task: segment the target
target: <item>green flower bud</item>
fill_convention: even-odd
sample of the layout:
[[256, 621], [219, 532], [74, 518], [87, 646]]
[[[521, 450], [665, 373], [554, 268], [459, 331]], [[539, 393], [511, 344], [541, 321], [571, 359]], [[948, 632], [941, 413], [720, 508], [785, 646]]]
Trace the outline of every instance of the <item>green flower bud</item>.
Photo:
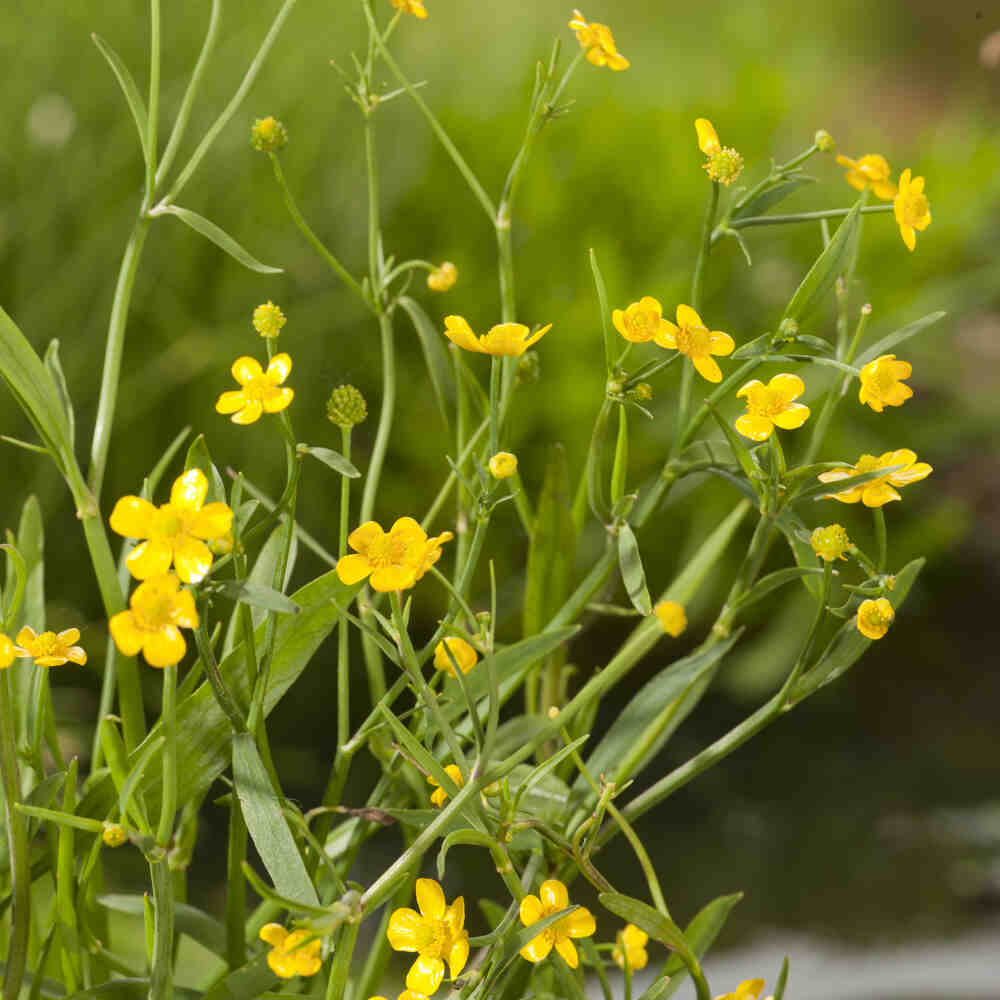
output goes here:
[[255, 150], [268, 153], [280, 151], [288, 142], [288, 135], [284, 125], [272, 116], [256, 120], [251, 130], [251, 144]]
[[333, 390], [327, 405], [327, 411], [329, 420], [342, 428], [350, 428], [364, 421], [367, 416], [367, 406], [364, 398], [360, 391], [351, 385], [340, 385]]
[[820, 129], [815, 134], [814, 139], [814, 143], [822, 152], [827, 153], [832, 152], [835, 148], [835, 143], [833, 138], [826, 130]]

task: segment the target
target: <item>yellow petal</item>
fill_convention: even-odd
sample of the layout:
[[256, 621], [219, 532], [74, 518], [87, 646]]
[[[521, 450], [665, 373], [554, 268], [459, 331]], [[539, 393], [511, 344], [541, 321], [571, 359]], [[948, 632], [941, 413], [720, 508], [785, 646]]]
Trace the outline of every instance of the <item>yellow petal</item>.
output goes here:
[[284, 942], [288, 934], [287, 930], [280, 924], [274, 923], [268, 923], [259, 929], [259, 935], [260, 939], [275, 947], [280, 947]]
[[902, 486], [922, 480], [931, 474], [932, 468], [928, 463], [918, 462], [895, 473], [889, 474], [888, 481], [894, 485]]
[[676, 335], [679, 327], [667, 320], [661, 320], [659, 327], [653, 338], [656, 344], [666, 349], [677, 349]]
[[619, 334], [627, 340], [632, 342], [636, 342], [631, 332], [625, 324], [625, 314], [623, 310], [619, 309], [612, 310], [612, 321], [613, 325]]
[[747, 413], [738, 417], [734, 423], [735, 429], [742, 435], [753, 441], [763, 441], [770, 437], [773, 430], [773, 421], [766, 417]]
[[146, 634], [137, 627], [133, 611], [126, 610], [118, 613], [109, 620], [109, 629], [117, 647], [122, 654], [129, 657], [136, 656], [141, 650]]
[[775, 425], [783, 429], [794, 429], [802, 426], [810, 415], [810, 408], [803, 404], [795, 403], [790, 403], [784, 411], [776, 415], [772, 418]]
[[901, 500], [900, 494], [886, 482], [875, 481], [874, 483], [861, 487], [861, 499], [864, 505], [870, 508], [878, 508], [889, 502]]
[[418, 913], [410, 908], [399, 908], [392, 913], [386, 932], [389, 943], [394, 950], [408, 952], [417, 952], [417, 947], [418, 932], [423, 920]]
[[348, 537], [348, 544], [357, 552], [365, 554], [373, 543], [381, 539], [384, 533], [380, 525], [374, 521], [367, 521], [354, 530]]
[[233, 390], [231, 391], [223, 392], [219, 397], [215, 405], [216, 411], [222, 414], [231, 414], [243, 408], [248, 403], [248, 398], [243, 390]]
[[682, 304], [677, 306], [676, 315], [677, 325], [683, 327], [705, 327], [698, 313], [691, 306]]
[[0, 669], [6, 669], [11, 665], [16, 657], [16, 647], [6, 635], [0, 634]]
[[698, 355], [691, 358], [695, 368], [707, 381], [714, 383], [718, 383], [722, 381], [722, 375], [721, 370], [718, 365], [710, 355]]
[[406, 978], [406, 988], [429, 996], [436, 992], [444, 978], [445, 966], [441, 959], [419, 955], [411, 967]]
[[624, 929], [622, 933], [622, 939], [627, 949], [642, 948], [647, 944], [649, 939], [649, 935], [633, 924], [628, 924]]
[[539, 896], [543, 905], [548, 911], [553, 912], [566, 908], [569, 904], [568, 892], [564, 884], [557, 879], [550, 879], [543, 882], [539, 890]]
[[213, 502], [201, 508], [189, 523], [190, 534], [199, 539], [210, 540], [224, 536], [231, 530], [233, 517], [233, 513], [227, 504], [220, 502]]
[[174, 624], [179, 627], [193, 629], [197, 628], [199, 621], [193, 595], [189, 590], [183, 589], [178, 592], [175, 599], [171, 617]]
[[908, 386], [900, 382], [892, 386], [884, 395], [884, 404], [892, 406], [900, 406], [913, 396], [913, 390]]
[[549, 935], [542, 934], [534, 938], [520, 950], [520, 955], [524, 958], [534, 963], [540, 962], [546, 958], [552, 949], [552, 941]]
[[450, 977], [454, 979], [461, 973], [467, 961], [470, 949], [467, 935], [463, 933], [461, 937], [456, 940], [449, 951], [447, 957]]
[[71, 628], [58, 633], [58, 637], [61, 642], [66, 645], [71, 645], [75, 643], [79, 640], [81, 634], [79, 629]]
[[184, 536], [174, 550], [174, 561], [178, 577], [184, 582], [195, 584], [199, 583], [204, 579], [212, 565], [213, 557], [211, 552], [202, 540]]
[[286, 380], [292, 369], [292, 361], [290, 357], [287, 353], [279, 353], [273, 357], [269, 363], [266, 371], [269, 379], [278, 386]]
[[[456, 937], [463, 932], [465, 916], [465, 910], [464, 897], [458, 896], [447, 909], [444, 919], [450, 933]], [[464, 783], [459, 768], [455, 765], [450, 765], [444, 770], [460, 788]]]
[[170, 500], [171, 505], [186, 510], [196, 511], [203, 506], [208, 490], [208, 482], [207, 478], [200, 468], [191, 468], [175, 480], [171, 489]]
[[354, 585], [367, 577], [372, 570], [372, 566], [363, 555], [352, 554], [343, 557], [336, 563], [336, 570], [338, 577], [342, 583], [348, 586]]
[[757, 379], [753, 379], [744, 384], [736, 393], [737, 398], [746, 397], [748, 400], [752, 398], [752, 394], [760, 391], [765, 388], [762, 382]]
[[149, 502], [141, 498], [129, 495], [122, 498], [117, 502], [112, 512], [109, 522], [113, 531], [125, 537], [140, 539], [149, 537], [152, 522], [157, 509]]
[[150, 577], [166, 573], [170, 566], [173, 556], [172, 548], [167, 542], [159, 540], [141, 542], [126, 557], [126, 564], [130, 572], [136, 579], [144, 580]]
[[423, 917], [435, 920], [443, 919], [446, 909], [446, 902], [442, 888], [434, 879], [421, 878], [416, 881], [416, 898], [419, 910]]
[[567, 937], [558, 937], [555, 943], [555, 947], [558, 953], [572, 969], [576, 969], [579, 964], [579, 960], [577, 950], [572, 941]]
[[581, 907], [567, 916], [559, 925], [570, 937], [575, 938], [587, 937], [593, 935], [596, 930], [596, 924], [593, 915], [587, 908]]
[[293, 400], [294, 395], [294, 391], [286, 387], [281, 388], [275, 388], [273, 391], [266, 393], [262, 400], [262, 404], [264, 412], [269, 413], [277, 413], [287, 408]]
[[543, 909], [541, 901], [537, 897], [532, 894], [528, 894], [522, 900], [519, 907], [520, 920], [525, 926], [529, 926], [542, 919], [543, 913]]
[[445, 316], [445, 335], [460, 347], [467, 350], [480, 353], [486, 353], [486, 350], [467, 322], [462, 316]]
[[735, 350], [735, 341], [729, 334], [721, 331], [711, 331], [709, 337], [709, 350], [710, 354], [718, 356], [728, 356]]
[[378, 592], [383, 593], [408, 589], [413, 586], [416, 581], [416, 572], [414, 568], [402, 566], [391, 566], [375, 569], [369, 579], [370, 586]]
[[770, 390], [779, 394], [784, 401], [790, 402], [800, 396], [805, 389], [804, 382], [796, 375], [784, 373], [775, 375], [767, 385]]
[[550, 323], [539, 329], [524, 341], [524, 347], [525, 349], [535, 344], [551, 329], [553, 324]]
[[263, 411], [263, 407], [261, 402], [257, 400], [249, 400], [243, 408], [232, 415], [231, 421], [239, 425], [247, 425], [256, 422], [260, 417]]
[[407, 548], [415, 544], [421, 544], [427, 541], [427, 536], [417, 521], [413, 517], [406, 516], [398, 519], [393, 523], [389, 533], [394, 539], [402, 539]]
[[24, 647], [29, 647], [37, 639], [37, 635], [33, 629], [29, 626], [24, 626], [18, 633], [15, 639], [16, 645]]
[[86, 653], [81, 646], [74, 645], [67, 648], [65, 652], [67, 660], [81, 666], [86, 664], [87, 660]]
[[233, 363], [231, 370], [233, 376], [236, 381], [245, 387], [253, 378], [259, 378], [263, 373], [261, 366], [253, 357], [242, 356]]
[[149, 665], [153, 667], [164, 667], [176, 664], [182, 659], [186, 651], [186, 643], [179, 629], [172, 625], [166, 625], [154, 632], [147, 632], [143, 646], [143, 655]]
[[695, 126], [697, 134], [699, 147], [702, 152], [710, 156], [718, 152], [722, 148], [715, 129], [710, 120], [703, 118], [699, 118], [695, 120]]
[[915, 250], [916, 241], [915, 236], [915, 231], [914, 227], [900, 223], [900, 232], [904, 243], [911, 252]]

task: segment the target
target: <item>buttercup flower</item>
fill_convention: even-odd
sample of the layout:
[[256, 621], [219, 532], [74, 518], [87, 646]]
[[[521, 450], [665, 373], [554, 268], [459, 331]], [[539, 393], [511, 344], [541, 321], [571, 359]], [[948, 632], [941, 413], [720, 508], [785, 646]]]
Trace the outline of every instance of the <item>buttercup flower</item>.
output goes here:
[[[426, 781], [436, 789], [430, 796], [430, 800], [436, 807], [440, 808], [449, 797], [447, 793], [432, 776], [428, 776]], [[461, 788], [464, 784], [464, 780], [460, 770], [455, 764], [445, 766], [445, 771], [457, 787]]]
[[251, 143], [254, 149], [264, 152], [275, 152], [281, 149], [287, 144], [288, 138], [287, 131], [282, 123], [271, 116], [256, 120], [251, 130]]
[[672, 325], [662, 318], [662, 306], [658, 300], [649, 296], [645, 296], [629, 305], [625, 310], [615, 309], [612, 313], [612, 321], [615, 328], [626, 340], [635, 343], [642, 343], [653, 340], [663, 347], [668, 346], [665, 339], [669, 334]]
[[439, 535], [428, 539], [422, 549], [418, 554], [415, 567], [416, 574], [415, 578], [418, 582], [425, 574], [441, 557], [441, 548], [444, 543], [451, 541], [454, 537], [453, 533], [448, 530]]
[[186, 644], [180, 628], [195, 629], [198, 625], [198, 617], [191, 591], [181, 588], [177, 577], [171, 573], [151, 577], [139, 585], [130, 597], [130, 608], [115, 615], [109, 620], [109, 629], [118, 649], [126, 656], [135, 656], [141, 651], [149, 666], [161, 668], [174, 665], [182, 659], [186, 651]]
[[257, 306], [254, 311], [252, 321], [254, 327], [261, 336], [267, 338], [276, 338], [287, 321], [281, 309], [270, 300], [266, 303]]
[[870, 185], [876, 196], [884, 200], [893, 200], [898, 192], [896, 186], [891, 180], [890, 166], [884, 157], [878, 154], [866, 154], [855, 161], [841, 154], [836, 157], [837, 164], [848, 168], [845, 178], [850, 185], [860, 192], [866, 187]]
[[[352, 585], [368, 577], [373, 589], [379, 592], [409, 589], [439, 557], [441, 543], [450, 539], [439, 535], [437, 539], [429, 539], [418, 523], [411, 516], [397, 519], [388, 533], [384, 532], [379, 524], [373, 521], [365, 522], [348, 536], [348, 545], [358, 553], [345, 556], [338, 561], [336, 571], [342, 583]], [[434, 556], [427, 549], [435, 542], [436, 546]]]
[[912, 365], [903, 361], [897, 361], [895, 355], [883, 355], [863, 366], [860, 372], [859, 402], [869, 405], [875, 412], [882, 412], [885, 406], [901, 406], [905, 401], [913, 396], [913, 390], [901, 381], [912, 375]]
[[24, 651], [20, 649], [5, 635], [0, 632], [0, 669], [5, 669], [9, 667], [18, 656], [23, 655]]
[[649, 940], [649, 935], [633, 924], [629, 924], [617, 935], [617, 943], [612, 952], [612, 958], [617, 965], [624, 969], [627, 964], [631, 972], [643, 969], [648, 961], [648, 956], [645, 946]]
[[898, 192], [894, 199], [894, 214], [903, 240], [910, 252], [915, 249], [915, 231], [924, 231], [931, 224], [931, 216], [928, 199], [924, 194], [924, 177], [911, 178], [911, 171], [908, 167], [901, 173]]
[[422, 0], [391, 0], [392, 5], [396, 8], [405, 12], [411, 14], [420, 19], [424, 19], [428, 16], [423, 4]]
[[710, 382], [717, 383], [722, 380], [721, 370], [712, 356], [728, 356], [736, 348], [732, 336], [720, 331], [709, 331], [696, 311], [688, 305], [678, 305], [676, 312], [677, 326], [665, 320], [666, 330], [656, 335], [656, 342], [664, 347], [677, 350], [691, 359], [697, 371]]
[[708, 119], [698, 118], [695, 122], [699, 148], [710, 158], [703, 166], [711, 179], [728, 187], [739, 175], [743, 168], [743, 158], [736, 150], [729, 147], [723, 147], [719, 141], [715, 128]]
[[655, 614], [659, 620], [664, 631], [674, 637], [680, 636], [685, 630], [688, 624], [684, 607], [678, 602], [669, 600], [658, 603], [654, 609]]
[[433, 879], [421, 878], [416, 881], [416, 898], [420, 913], [408, 908], [396, 909], [391, 916], [387, 930], [388, 941], [395, 951], [416, 952], [418, 956], [407, 974], [406, 989], [430, 996], [437, 990], [443, 980], [447, 961], [451, 978], [457, 977], [465, 966], [469, 952], [468, 933], [464, 928], [464, 899], [460, 896], [448, 907], [441, 886]]
[[[592, 914], [585, 908], [579, 908], [550, 926], [521, 949], [520, 954], [526, 959], [534, 963], [540, 962], [549, 954], [553, 947], [572, 969], [577, 968], [579, 963], [576, 947], [571, 939], [592, 936], [597, 928]], [[570, 906], [567, 889], [563, 883], [554, 879], [548, 879], [541, 884], [538, 897], [532, 894], [525, 896], [520, 905], [520, 920], [527, 927]]]
[[738, 390], [737, 397], [746, 397], [747, 413], [738, 417], [734, 424], [737, 432], [754, 441], [764, 441], [771, 435], [775, 426], [784, 429], [794, 429], [800, 427], [810, 416], [810, 408], [794, 401], [805, 389], [803, 381], [797, 376], [789, 374], [780, 374], [773, 377], [766, 386], [759, 380], [755, 379], [748, 382]]
[[508, 452], [498, 452], [490, 458], [488, 465], [491, 475], [496, 479], [504, 479], [513, 475], [517, 471], [518, 463], [517, 457], [513, 454]]
[[110, 518], [110, 527], [121, 536], [142, 540], [126, 557], [126, 564], [134, 577], [140, 580], [166, 573], [173, 562], [178, 576], [186, 583], [199, 583], [211, 568], [213, 556], [206, 542], [225, 537], [231, 531], [233, 512], [224, 502], [204, 503], [208, 490], [208, 479], [200, 469], [192, 468], [176, 479], [172, 487], [169, 502], [156, 507], [148, 501], [133, 495], [124, 496], [116, 504]]
[[103, 825], [102, 835], [102, 840], [105, 845], [112, 848], [116, 848], [126, 843], [128, 838], [126, 828], [120, 824], [115, 823], [105, 822]]
[[600, 23], [588, 23], [581, 11], [575, 9], [569, 27], [573, 29], [579, 43], [586, 51], [586, 59], [597, 67], [607, 67], [614, 71], [621, 71], [629, 67], [630, 63], [625, 57], [618, 53], [610, 28]]
[[[421, 993], [406, 989], [399, 994], [397, 1000], [428, 1000], [427, 996]], [[387, 1000], [387, 998], [380, 996], [369, 997], [369, 1000]]]
[[274, 974], [283, 979], [290, 979], [296, 976], [311, 976], [318, 972], [322, 966], [321, 951], [322, 941], [318, 938], [309, 939], [313, 935], [307, 930], [289, 931], [278, 923], [269, 923], [260, 928], [259, 938], [272, 946], [267, 956], [267, 962]]
[[757, 978], [741, 982], [735, 991], [716, 997], [715, 1000], [757, 1000], [765, 984], [765, 980]]
[[474, 647], [461, 637], [450, 637], [437, 643], [434, 652], [434, 665], [437, 669], [446, 671], [452, 676], [456, 676], [451, 656], [464, 674], [468, 674], [478, 661], [478, 655]]
[[826, 562], [832, 562], [838, 559], [846, 560], [845, 553], [851, 544], [846, 530], [840, 524], [833, 524], [825, 527], [817, 527], [810, 536], [810, 543], [815, 553]]
[[856, 623], [860, 633], [871, 640], [881, 639], [887, 632], [895, 617], [894, 609], [885, 597], [874, 600], [864, 600], [858, 608]]
[[899, 449], [877, 456], [862, 454], [855, 466], [821, 473], [818, 477], [823, 483], [833, 483], [892, 466], [903, 466], [888, 475], [876, 478], [859, 486], [824, 496], [846, 503], [857, 503], [860, 499], [866, 507], [875, 508], [901, 498], [895, 487], [902, 487], [926, 478], [933, 470], [929, 464], [917, 461], [916, 453], [909, 449]]
[[427, 277], [427, 285], [432, 291], [443, 292], [447, 291], [455, 285], [458, 275], [457, 267], [450, 261], [446, 261], [429, 273]]
[[277, 413], [289, 407], [294, 395], [293, 389], [282, 387], [292, 368], [292, 362], [288, 353], [279, 353], [272, 358], [265, 371], [255, 359], [244, 356], [237, 359], [232, 366], [232, 375], [242, 388], [222, 393], [216, 404], [216, 411], [223, 414], [232, 414], [231, 421], [242, 425], [256, 422], [263, 413]]
[[64, 665], [68, 661], [80, 665], [86, 665], [87, 656], [84, 650], [76, 644], [80, 637], [80, 630], [73, 628], [56, 633], [49, 630], [37, 635], [32, 628], [25, 626], [18, 633], [16, 637], [15, 655], [22, 658], [32, 658], [37, 666], [47, 667]]
[[470, 351], [497, 356], [520, 356], [531, 346], [540, 340], [551, 328], [552, 324], [548, 324], [532, 334], [527, 326], [517, 323], [506, 323], [493, 326], [485, 335], [476, 335], [463, 317], [455, 315], [445, 317], [445, 335], [460, 347]]

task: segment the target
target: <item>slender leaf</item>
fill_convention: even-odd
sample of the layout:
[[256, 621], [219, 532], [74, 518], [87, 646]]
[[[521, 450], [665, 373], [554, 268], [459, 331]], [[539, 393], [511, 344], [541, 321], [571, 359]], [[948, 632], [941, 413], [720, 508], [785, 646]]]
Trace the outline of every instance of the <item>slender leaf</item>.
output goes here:
[[718, 565], [719, 559], [751, 507], [749, 502], [741, 501], [713, 531], [704, 541], [683, 569], [663, 593], [661, 600], [673, 600], [683, 604], [688, 603], [697, 591], [708, 572]]
[[793, 498], [795, 502], [807, 499], [826, 499], [837, 493], [842, 493], [880, 478], [888, 476], [904, 467], [903, 465], [895, 465], [881, 468], [855, 476], [831, 482], [819, 482], [804, 488]]
[[44, 357], [44, 363], [51, 376], [65, 413], [68, 426], [69, 444], [73, 445], [75, 438], [75, 414], [67, 383], [59, 355], [59, 339], [53, 339], [49, 344]]
[[776, 985], [774, 996], [774, 1000], [783, 1000], [789, 974], [789, 959], [787, 955], [783, 961]]
[[438, 853], [436, 864], [439, 879], [443, 881], [447, 854], [451, 847], [458, 845], [475, 846], [483, 847], [489, 850], [495, 845], [495, 839], [488, 834], [470, 829], [452, 831], [444, 839]]
[[235, 580], [213, 582], [213, 588], [229, 598], [258, 608], [288, 614], [298, 614], [301, 610], [300, 606], [280, 592], [268, 586], [256, 582]]
[[306, 452], [341, 475], [350, 478], [359, 478], [361, 474], [357, 468], [340, 453], [331, 449], [323, 447], [305, 446]]
[[418, 336], [424, 356], [425, 362], [438, 405], [446, 425], [450, 425], [449, 414], [453, 406], [456, 393], [454, 376], [445, 345], [445, 338], [436, 324], [431, 320], [418, 302], [410, 297], [404, 296], [398, 299], [398, 303], [409, 315]]
[[927, 327], [937, 322], [948, 314], [943, 311], [935, 311], [905, 326], [881, 339], [871, 346], [858, 357], [856, 362], [859, 368], [880, 356], [899, 344], [909, 339]]
[[206, 476], [209, 486], [206, 496], [206, 502], [227, 502], [227, 497], [224, 480], [212, 460], [204, 434], [199, 434], [192, 442], [188, 449], [185, 460], [185, 471], [195, 468], [200, 469]]
[[651, 937], [668, 946], [690, 962], [697, 961], [683, 933], [672, 920], [643, 902], [619, 893], [606, 892], [599, 895], [599, 900], [604, 907], [629, 923], [633, 923]]
[[[226, 933], [224, 925], [214, 917], [195, 907], [182, 902], [174, 902], [175, 923], [178, 931], [187, 935], [211, 952], [220, 955], [225, 955]], [[144, 913], [143, 897], [138, 895], [120, 894], [105, 894], [97, 897], [97, 902], [108, 909], [141, 918]]]
[[742, 609], [760, 600], [768, 594], [790, 582], [811, 575], [821, 577], [824, 572], [822, 568], [807, 565], [786, 568], [772, 572], [763, 577], [731, 607]]
[[605, 282], [597, 262], [595, 251], [591, 248], [589, 252], [589, 258], [598, 301], [598, 306], [601, 318], [607, 376], [610, 377], [615, 365], [616, 350], [618, 349], [617, 339], [610, 323], [611, 314], [609, 309]]
[[227, 233], [213, 222], [194, 212], [176, 205], [166, 205], [160, 211], [172, 215], [209, 240], [245, 267], [258, 273], [267, 274], [283, 273], [283, 269], [264, 264], [255, 258]]
[[815, 182], [815, 178], [807, 175], [799, 175], [785, 179], [775, 184], [763, 191], [744, 205], [734, 211], [732, 218], [737, 219], [745, 217], [762, 215], [788, 197], [801, 187]]
[[620, 571], [629, 597], [637, 611], [644, 615], [652, 614], [652, 605], [636, 537], [630, 525], [623, 523], [620, 527], [618, 535], [618, 554]]
[[141, 752], [130, 769], [128, 775], [121, 788], [119, 794], [118, 812], [122, 815], [127, 815], [130, 807], [132, 798], [154, 754], [161, 750], [165, 740], [161, 736], [144, 744]]
[[108, 63], [118, 82], [129, 108], [138, 131], [144, 162], [149, 163], [148, 126], [148, 116], [145, 104], [132, 75], [121, 58], [105, 39], [95, 33], [90, 37]]
[[772, 349], [772, 341], [774, 336], [772, 332], [766, 332], [751, 340], [736, 349], [731, 356], [731, 360], [742, 360], [750, 358], [755, 358], [769, 353]]

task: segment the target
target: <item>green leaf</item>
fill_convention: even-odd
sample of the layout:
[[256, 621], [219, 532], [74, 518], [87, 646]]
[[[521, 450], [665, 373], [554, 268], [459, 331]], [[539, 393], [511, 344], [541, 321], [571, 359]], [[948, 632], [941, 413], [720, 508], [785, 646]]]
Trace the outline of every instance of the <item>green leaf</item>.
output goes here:
[[445, 345], [445, 339], [441, 331], [432, 321], [417, 301], [407, 296], [398, 298], [398, 303], [409, 315], [421, 344], [425, 362], [438, 405], [446, 426], [450, 426], [449, 414], [454, 403], [456, 392], [454, 376]]
[[132, 802], [132, 798], [153, 755], [161, 750], [165, 740], [161, 736], [144, 744], [141, 752], [130, 768], [128, 775], [121, 788], [119, 794], [118, 812], [122, 815], [127, 815]]
[[762, 599], [766, 595], [792, 581], [811, 575], [821, 577], [824, 572], [822, 568], [807, 565], [786, 568], [772, 572], [763, 577], [737, 601], [731, 606], [733, 610], [737, 608], [743, 609]]
[[252, 735], [248, 733], [238, 733], [233, 736], [233, 774], [235, 788], [249, 833], [278, 893], [290, 899], [319, 907], [319, 899], [262, 761]]
[[589, 258], [598, 301], [598, 306], [601, 318], [607, 377], [610, 377], [614, 369], [616, 357], [617, 344], [615, 334], [611, 327], [610, 320], [611, 315], [608, 305], [608, 301], [605, 283], [597, 262], [595, 251], [591, 248], [589, 252]]
[[624, 523], [619, 527], [618, 540], [618, 554], [620, 571], [629, 597], [637, 611], [644, 615], [652, 614], [652, 606], [636, 537], [630, 525]]
[[773, 333], [767, 332], [749, 341], [734, 351], [734, 353], [730, 356], [732, 360], [742, 360], [750, 358], [755, 358], [767, 354], [772, 348]]
[[123, 61], [109, 44], [100, 36], [95, 33], [90, 37], [108, 63], [117, 80], [125, 98], [138, 131], [144, 162], [149, 164], [148, 129], [148, 117], [146, 107], [133, 77]]
[[787, 955], [783, 961], [776, 985], [773, 1000], [783, 1000], [789, 973], [789, 959]]
[[836, 232], [804, 278], [786, 308], [783, 318], [798, 321], [812, 311], [833, 288], [837, 278], [849, 268], [851, 259], [856, 252], [860, 218], [860, 210], [865, 197], [861, 196], [841, 223]]
[[[147, 1000], [150, 993], [150, 980], [146, 978], [123, 978], [107, 982], [99, 986], [77, 992], [65, 998], [65, 1000]], [[198, 991], [176, 986], [172, 989], [175, 1000], [202, 1000], [202, 994]]]
[[350, 478], [358, 478], [362, 475], [357, 468], [340, 453], [329, 448], [309, 446], [301, 446], [309, 454], [341, 475]]
[[521, 812], [548, 822], [557, 822], [568, 814], [568, 805], [570, 797], [570, 788], [562, 779], [550, 773], [571, 753], [582, 745], [589, 736], [581, 736], [541, 765], [534, 767], [525, 764], [517, 765], [506, 778]]
[[691, 949], [683, 933], [671, 919], [643, 902], [619, 893], [607, 892], [599, 894], [599, 900], [604, 907], [629, 923], [633, 923], [651, 937], [669, 947], [687, 960], [684, 964], [697, 963], [697, 959]]
[[44, 363], [51, 376], [65, 413], [68, 426], [69, 442], [72, 447], [75, 439], [75, 414], [66, 379], [61, 364], [59, 356], [59, 339], [53, 339], [49, 344], [44, 357]]
[[479, 846], [490, 850], [495, 844], [495, 839], [485, 833], [470, 829], [452, 831], [444, 839], [438, 853], [436, 862], [438, 875], [438, 879], [443, 881], [447, 854], [451, 847], [456, 845]]
[[889, 475], [903, 468], [903, 464], [878, 469], [851, 477], [831, 482], [819, 482], [806, 487], [795, 495], [794, 502], [812, 498], [825, 499], [830, 495], [837, 493], [842, 493], [872, 481]]
[[760, 360], [767, 363], [812, 364], [832, 368], [846, 374], [851, 377], [856, 377], [860, 374], [858, 368], [835, 359], [826, 357], [802, 354], [777, 353], [773, 354], [767, 353]]
[[815, 178], [807, 175], [798, 175], [778, 182], [765, 190], [734, 211], [732, 218], [737, 219], [745, 217], [762, 215], [788, 197], [801, 187], [815, 182]]
[[[224, 955], [226, 946], [226, 933], [224, 925], [212, 916], [197, 908], [182, 902], [173, 903], [176, 929], [180, 932], [186, 934], [208, 950], [219, 955]], [[97, 903], [111, 910], [142, 918], [144, 912], [143, 897], [138, 895], [120, 894], [105, 894], [97, 897]]]
[[879, 340], [860, 355], [855, 361], [859, 368], [880, 356], [899, 344], [909, 339], [927, 327], [937, 322], [948, 314], [943, 311], [936, 311], [921, 318], [907, 325]]
[[254, 607], [286, 614], [299, 614], [302, 608], [284, 594], [268, 586], [256, 582], [235, 580], [213, 582], [213, 589], [231, 599]]
[[756, 460], [742, 439], [722, 416], [714, 406], [710, 406], [709, 409], [712, 416], [718, 425], [737, 460], [751, 488], [756, 490], [762, 479], [762, 472]]
[[212, 460], [204, 434], [199, 434], [192, 442], [187, 451], [184, 468], [186, 472], [193, 468], [199, 468], [205, 475], [208, 482], [208, 491], [206, 495], [206, 503], [217, 502], [227, 502], [227, 497], [224, 480]]
[[166, 205], [159, 211], [176, 217], [213, 243], [248, 269], [263, 274], [282, 274], [284, 269], [264, 264], [255, 258], [227, 233], [213, 222], [194, 212], [176, 205]]
[[[602, 774], [618, 785], [639, 772], [659, 751], [679, 723], [676, 717], [680, 697], [705, 675], [727, 654], [740, 636], [736, 632], [724, 641], [672, 663], [642, 687], [617, 716], [611, 727], [587, 759], [588, 772], [596, 779]], [[589, 787], [581, 774], [575, 782], [574, 791], [584, 794]]]

